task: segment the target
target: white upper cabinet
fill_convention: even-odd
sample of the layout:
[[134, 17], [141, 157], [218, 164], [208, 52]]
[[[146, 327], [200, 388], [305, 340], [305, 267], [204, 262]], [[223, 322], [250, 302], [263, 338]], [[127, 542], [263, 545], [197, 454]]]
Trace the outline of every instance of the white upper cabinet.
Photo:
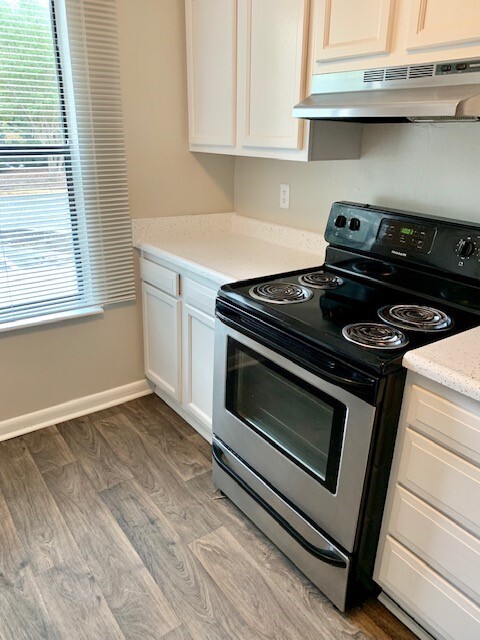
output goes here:
[[197, 145], [208, 144], [217, 145], [232, 149], [236, 143], [236, 130], [237, 74], [236, 67], [237, 31], [236, 0], [186, 0], [187, 67], [190, 143]]
[[450, 45], [459, 45], [480, 44], [480, 4], [479, 0], [423, 0], [412, 0], [407, 46], [407, 50], [412, 51], [419, 49], [437, 48]]
[[303, 122], [292, 118], [291, 109], [305, 96], [305, 76], [307, 57], [309, 4], [308, 0], [240, 0], [238, 21], [239, 31], [238, 53], [239, 127], [239, 144], [243, 147], [260, 147], [287, 149], [300, 149], [302, 145]]
[[368, 55], [389, 53], [391, 45], [391, 33], [394, 10], [394, 0], [368, 0], [353, 2], [349, 0], [320, 0], [316, 28], [316, 60], [337, 60], [343, 58], [363, 57]]
[[314, 56], [313, 73], [323, 73], [390, 66], [427, 63], [438, 61], [480, 57], [480, 0], [359, 0], [352, 2], [348, 0], [314, 0]]
[[186, 0], [188, 86], [189, 102], [189, 139], [191, 151], [255, 157], [296, 160], [359, 158], [361, 143], [361, 127], [328, 122], [311, 124], [292, 117], [292, 110], [308, 93], [312, 62], [310, 9], [312, 0]]

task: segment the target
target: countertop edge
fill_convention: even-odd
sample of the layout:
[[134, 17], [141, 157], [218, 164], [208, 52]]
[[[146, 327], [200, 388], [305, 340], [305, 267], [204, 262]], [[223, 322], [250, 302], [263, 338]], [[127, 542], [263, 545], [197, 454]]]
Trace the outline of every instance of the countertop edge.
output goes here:
[[149, 244], [145, 242], [141, 242], [133, 245], [138, 249], [145, 252], [184, 268], [187, 270], [211, 280], [220, 286], [238, 280], [235, 276], [230, 275], [214, 270], [183, 257], [173, 253], [154, 245]]
[[[476, 340], [480, 339], [480, 329], [474, 329], [455, 335], [427, 346], [406, 353], [403, 358], [402, 363], [405, 368], [443, 386], [459, 393], [473, 400], [480, 401], [480, 366], [475, 370], [464, 372], [458, 369], [463, 360], [461, 346], [468, 342], [468, 338], [464, 336], [472, 331], [476, 332]], [[453, 366], [449, 366], [446, 362], [449, 358], [448, 353], [453, 353], [452, 360]], [[438, 355], [438, 349], [442, 349], [442, 353]], [[444, 344], [448, 341], [448, 345]]]

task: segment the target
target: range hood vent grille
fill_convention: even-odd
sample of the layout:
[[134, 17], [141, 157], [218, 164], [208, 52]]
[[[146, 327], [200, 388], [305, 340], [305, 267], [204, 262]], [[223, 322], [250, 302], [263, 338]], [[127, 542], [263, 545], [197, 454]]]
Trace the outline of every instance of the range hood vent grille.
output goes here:
[[380, 82], [384, 81], [385, 73], [385, 69], [371, 69], [373, 70], [368, 70], [364, 72], [364, 82]]
[[409, 72], [408, 77], [411, 78], [419, 78], [432, 77], [434, 74], [434, 64], [428, 65], [413, 65], [408, 68]]
[[434, 73], [434, 64], [426, 64], [424, 65], [415, 65], [399, 67], [391, 67], [366, 70], [363, 77], [364, 83], [380, 82], [420, 78], [433, 77]]
[[408, 67], [392, 67], [385, 70], [385, 81], [394, 80], [402, 80], [407, 79], [408, 75]]

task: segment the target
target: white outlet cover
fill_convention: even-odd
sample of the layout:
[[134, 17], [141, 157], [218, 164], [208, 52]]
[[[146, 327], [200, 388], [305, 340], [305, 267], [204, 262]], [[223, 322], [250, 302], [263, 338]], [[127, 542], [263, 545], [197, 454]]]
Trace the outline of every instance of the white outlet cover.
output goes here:
[[286, 184], [281, 184], [280, 187], [280, 208], [285, 209], [289, 209], [290, 203], [290, 185]]

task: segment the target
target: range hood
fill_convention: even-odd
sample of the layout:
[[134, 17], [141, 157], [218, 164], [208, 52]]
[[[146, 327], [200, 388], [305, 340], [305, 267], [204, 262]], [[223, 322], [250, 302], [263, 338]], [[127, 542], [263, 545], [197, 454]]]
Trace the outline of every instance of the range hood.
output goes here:
[[317, 120], [334, 120], [360, 122], [387, 122], [480, 121], [480, 59], [468, 59], [416, 65], [314, 75], [311, 88], [312, 94], [293, 109], [293, 117]]

